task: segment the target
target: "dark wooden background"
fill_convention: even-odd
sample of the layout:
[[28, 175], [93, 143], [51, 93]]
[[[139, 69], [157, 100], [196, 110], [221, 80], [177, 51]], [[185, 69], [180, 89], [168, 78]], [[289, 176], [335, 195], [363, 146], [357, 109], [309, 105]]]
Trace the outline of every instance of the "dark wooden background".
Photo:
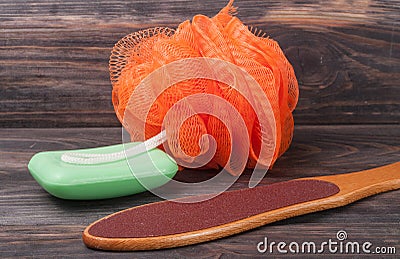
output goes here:
[[[108, 74], [108, 58], [113, 44], [124, 35], [140, 29], [157, 26], [175, 27], [182, 21], [200, 13], [212, 16], [228, 1], [189, 1], [185, 0], [151, 1], [128, 1], [100, 0], [94, 1], [2, 0], [0, 7], [0, 257], [8, 256], [139, 257], [257, 257], [256, 244], [266, 236], [275, 241], [324, 241], [334, 237], [338, 230], [345, 229], [353, 241], [370, 241], [377, 246], [395, 246], [400, 254], [400, 220], [399, 191], [378, 195], [339, 209], [303, 216], [266, 226], [243, 234], [204, 244], [163, 251], [120, 254], [100, 252], [86, 249], [79, 236], [86, 225], [99, 218], [122, 209], [159, 200], [149, 193], [103, 201], [72, 202], [53, 198], [42, 190], [29, 174], [26, 165], [33, 154], [39, 151], [93, 147], [121, 142], [120, 129], [111, 104], [111, 87]], [[295, 114], [296, 129], [292, 146], [263, 180], [263, 184], [307, 176], [341, 173], [369, 168], [400, 161], [400, 0], [278, 1], [237, 1], [239, 17], [247, 24], [257, 26], [279, 42], [295, 69], [300, 85], [300, 99]], [[214, 172], [182, 171], [177, 177], [184, 180], [199, 179]], [[244, 188], [249, 175], [247, 172], [233, 188]]]
[[[228, 1], [111, 1], [38, 1], [3, 0], [0, 5], [0, 84], [0, 125], [4, 127], [101, 127], [120, 126], [114, 115], [110, 99], [111, 88], [108, 73], [108, 57], [115, 42], [127, 34], [140, 29], [157, 26], [168, 26], [175, 27], [182, 21], [200, 13], [212, 16]], [[399, 103], [400, 61], [400, 1], [364, 0], [336, 1], [237, 1], [239, 16], [246, 24], [258, 26], [279, 42], [294, 66], [301, 88], [301, 97], [296, 113], [296, 123], [301, 124], [317, 124], [392, 123], [400, 121]]]

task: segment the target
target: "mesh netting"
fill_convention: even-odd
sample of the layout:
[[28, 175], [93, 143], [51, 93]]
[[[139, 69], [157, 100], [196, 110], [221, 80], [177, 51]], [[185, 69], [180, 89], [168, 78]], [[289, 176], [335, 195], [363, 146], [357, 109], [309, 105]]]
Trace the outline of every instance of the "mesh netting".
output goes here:
[[[157, 69], [164, 65], [181, 59], [202, 57], [215, 58], [230, 62], [242, 68], [254, 78], [263, 90], [269, 101], [274, 114], [276, 126], [276, 142], [272, 163], [288, 149], [292, 139], [294, 124], [292, 114], [298, 99], [298, 84], [292, 67], [284, 55], [277, 42], [269, 38], [265, 38], [261, 31], [246, 26], [234, 15], [236, 11], [231, 2], [212, 18], [201, 15], [196, 15], [191, 22], [187, 21], [180, 24], [176, 30], [168, 28], [153, 28], [127, 35], [116, 44], [110, 58], [110, 72], [113, 89], [113, 103], [117, 116], [131, 135], [133, 141], [139, 141], [136, 127], [124, 121], [125, 111], [129, 104], [132, 93], [144, 78]], [[250, 143], [247, 167], [253, 168], [258, 161], [262, 143], [259, 122], [252, 107], [240, 93], [228, 85], [216, 81], [198, 78], [184, 81], [174, 85], [165, 90], [152, 105], [146, 120], [145, 139], [156, 135], [161, 131], [163, 120], [169, 109], [180, 100], [197, 93], [204, 93], [216, 95], [226, 100], [237, 109], [246, 125]], [[179, 147], [189, 156], [200, 155], [199, 139], [205, 134], [211, 134], [217, 142], [217, 149], [215, 155], [206, 166], [214, 168], [224, 167], [228, 160], [231, 150], [231, 141], [229, 132], [221, 121], [213, 115], [197, 114], [187, 119], [181, 126], [179, 130], [178, 144], [168, 142], [173, 153], [174, 146]], [[134, 100], [136, 104], [140, 106], [141, 100]]]

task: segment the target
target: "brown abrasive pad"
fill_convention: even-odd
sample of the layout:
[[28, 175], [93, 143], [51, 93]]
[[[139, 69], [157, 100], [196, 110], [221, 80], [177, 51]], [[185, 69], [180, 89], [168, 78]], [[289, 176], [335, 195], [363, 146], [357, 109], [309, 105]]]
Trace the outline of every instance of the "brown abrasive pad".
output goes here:
[[334, 184], [328, 182], [316, 180], [296, 180], [257, 187], [255, 188], [226, 192], [212, 199], [194, 203], [181, 203], [170, 201], [160, 202], [132, 208], [121, 212], [98, 222], [88, 229], [89, 234], [97, 237], [114, 238], [134, 238], [160, 236], [189, 232], [221, 225], [250, 217], [261, 213], [296, 204], [306, 202], [331, 196], [339, 192], [339, 188]]

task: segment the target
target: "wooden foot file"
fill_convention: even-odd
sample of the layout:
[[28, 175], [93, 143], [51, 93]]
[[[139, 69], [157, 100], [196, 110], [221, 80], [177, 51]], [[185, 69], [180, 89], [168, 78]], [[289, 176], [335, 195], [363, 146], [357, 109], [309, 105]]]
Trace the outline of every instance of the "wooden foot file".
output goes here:
[[352, 173], [299, 179], [246, 189], [225, 192], [215, 198], [195, 203], [185, 203], [170, 201], [164, 201], [131, 208], [112, 214], [101, 219], [88, 226], [83, 233], [83, 241], [88, 247], [96, 249], [124, 251], [163, 249], [200, 243], [225, 237], [259, 227], [263, 225], [296, 216], [342, 206], [372, 195], [400, 188], [400, 161], [393, 164], [373, 169]]

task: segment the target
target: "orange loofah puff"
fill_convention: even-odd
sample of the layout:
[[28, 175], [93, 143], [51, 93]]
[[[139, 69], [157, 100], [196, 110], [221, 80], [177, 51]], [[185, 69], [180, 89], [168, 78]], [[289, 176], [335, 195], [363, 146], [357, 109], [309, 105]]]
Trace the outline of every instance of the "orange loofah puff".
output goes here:
[[[264, 92], [269, 101], [275, 119], [276, 137], [275, 149], [272, 164], [287, 150], [291, 142], [294, 128], [292, 113], [297, 103], [298, 97], [298, 85], [293, 68], [286, 58], [277, 42], [264, 36], [261, 31], [250, 29], [234, 16], [236, 9], [232, 6], [233, 0], [216, 15], [211, 18], [201, 15], [196, 15], [192, 20], [181, 23], [176, 30], [168, 28], [154, 28], [137, 32], [129, 35], [120, 40], [114, 47], [110, 60], [110, 71], [113, 88], [113, 102], [116, 113], [120, 121], [124, 121], [125, 111], [134, 90], [146, 76], [162, 66], [181, 59], [204, 57], [224, 60], [242, 68], [255, 79]], [[175, 103], [184, 98], [197, 93], [204, 93], [216, 95], [224, 99], [234, 106], [240, 114], [246, 125], [250, 142], [247, 167], [253, 168], [259, 157], [261, 145], [261, 133], [258, 119], [253, 109], [247, 100], [235, 89], [223, 83], [207, 79], [198, 78], [184, 81], [174, 85], [165, 90], [152, 105], [146, 121], [146, 128], [145, 137], [149, 138], [160, 133], [164, 117], [168, 111]], [[217, 144], [216, 153], [206, 167], [223, 167], [228, 160], [231, 150], [231, 141], [229, 132], [222, 122], [214, 116], [205, 114], [196, 114], [185, 121], [179, 130], [179, 145], [183, 152], [190, 156], [196, 156], [200, 153], [199, 140], [203, 134], [209, 134], [213, 136]], [[134, 140], [135, 129], [129, 125], [125, 125]], [[135, 100], [139, 106], [141, 100]]]

